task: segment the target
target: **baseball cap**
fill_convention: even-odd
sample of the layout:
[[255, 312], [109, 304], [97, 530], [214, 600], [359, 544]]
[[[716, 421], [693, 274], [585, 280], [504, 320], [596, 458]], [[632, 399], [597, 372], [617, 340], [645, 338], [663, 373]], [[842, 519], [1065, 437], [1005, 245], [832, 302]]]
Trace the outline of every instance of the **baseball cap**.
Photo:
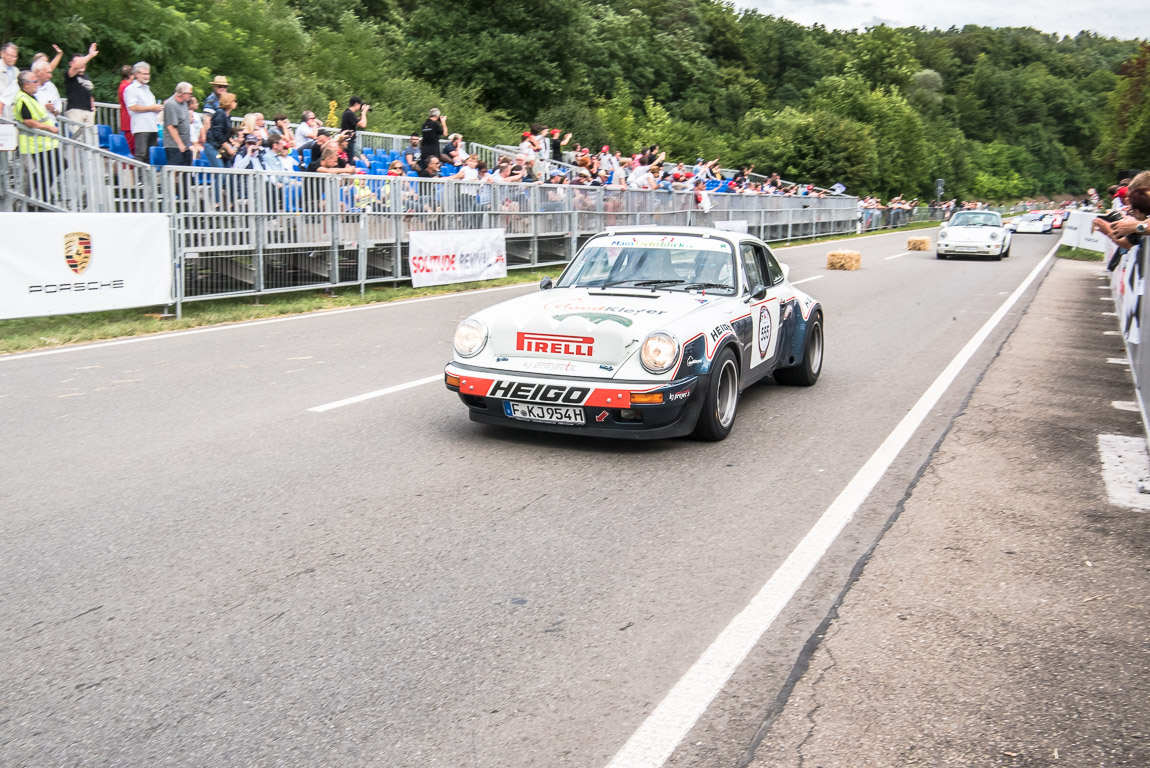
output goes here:
[[601, 149], [601, 152], [609, 152], [610, 150], [609, 145], [603, 145]]
[[259, 143], [260, 139], [258, 135], [254, 134], [247, 134], [244, 139], [244, 143]]

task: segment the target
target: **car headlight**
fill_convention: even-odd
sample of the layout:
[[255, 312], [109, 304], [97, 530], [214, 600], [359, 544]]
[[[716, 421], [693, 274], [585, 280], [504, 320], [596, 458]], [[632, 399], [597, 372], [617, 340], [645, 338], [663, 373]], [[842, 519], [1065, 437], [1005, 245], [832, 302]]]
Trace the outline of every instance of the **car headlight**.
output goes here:
[[991, 241], [996, 241], [1000, 238], [997, 232], [992, 232], [988, 234]]
[[458, 324], [454, 336], [453, 345], [456, 353], [462, 357], [469, 358], [474, 356], [482, 350], [488, 338], [488, 330], [485, 324], [481, 320], [474, 318], [469, 318]]
[[678, 341], [671, 335], [665, 332], [656, 332], [649, 335], [644, 341], [641, 348], [640, 357], [643, 367], [648, 371], [655, 374], [664, 373], [672, 368], [678, 360], [680, 350]]
[[945, 239], [947, 234], [946, 230], [944, 229], [939, 232], [938, 237], [940, 241]]

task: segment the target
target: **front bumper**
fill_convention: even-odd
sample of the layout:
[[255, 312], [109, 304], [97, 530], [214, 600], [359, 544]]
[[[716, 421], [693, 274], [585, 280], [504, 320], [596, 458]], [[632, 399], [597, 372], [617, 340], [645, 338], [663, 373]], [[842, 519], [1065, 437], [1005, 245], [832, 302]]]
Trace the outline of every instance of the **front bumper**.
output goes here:
[[1001, 255], [1005, 246], [1005, 241], [986, 243], [938, 242], [936, 249], [939, 254], [947, 255], [970, 256], [992, 256]]
[[[693, 431], [702, 407], [709, 375], [682, 377], [669, 382], [649, 382], [582, 379], [564, 376], [526, 375], [470, 366], [453, 361], [445, 367], [445, 386], [457, 393], [468, 409], [470, 419], [477, 422], [530, 430], [568, 434], [637, 439], [653, 439], [684, 436]], [[584, 424], [557, 424], [524, 420], [512, 417], [506, 404], [511, 402], [535, 405], [553, 405], [573, 407], [582, 411]], [[634, 403], [634, 395], [655, 396], [662, 394], [661, 403]]]

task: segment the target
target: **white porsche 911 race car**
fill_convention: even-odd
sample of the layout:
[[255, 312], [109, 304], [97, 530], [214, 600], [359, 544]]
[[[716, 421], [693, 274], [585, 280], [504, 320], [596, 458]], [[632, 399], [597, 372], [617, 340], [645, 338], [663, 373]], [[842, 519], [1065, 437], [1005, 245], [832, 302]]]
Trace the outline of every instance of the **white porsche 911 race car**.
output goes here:
[[1013, 225], [1014, 231], [1018, 233], [1029, 233], [1050, 234], [1053, 230], [1053, 216], [1050, 214], [1036, 213], [1032, 212], [1023, 215], [1014, 220]]
[[954, 214], [951, 218], [941, 229], [937, 237], [936, 252], [937, 259], [945, 259], [949, 255], [976, 256], [989, 256], [997, 260], [1010, 255], [1011, 232], [1003, 223], [1000, 213], [990, 211], [962, 211]]
[[446, 388], [458, 393], [474, 421], [565, 433], [636, 438], [661, 438], [691, 434], [707, 440], [725, 439], [734, 425], [740, 391], [771, 374], [781, 383], [810, 387], [819, 379], [823, 358], [823, 313], [819, 302], [788, 283], [787, 272], [763, 242], [749, 235], [703, 228], [630, 227], [612, 229], [589, 239], [555, 283], [545, 277], [540, 292], [506, 301], [463, 320], [454, 334], [454, 360], [445, 367]]

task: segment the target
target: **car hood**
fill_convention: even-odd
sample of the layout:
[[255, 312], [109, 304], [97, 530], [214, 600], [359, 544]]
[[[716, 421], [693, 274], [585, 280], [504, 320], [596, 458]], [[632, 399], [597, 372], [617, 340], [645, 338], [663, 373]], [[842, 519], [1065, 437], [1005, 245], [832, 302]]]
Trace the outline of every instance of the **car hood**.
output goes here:
[[1000, 237], [1002, 228], [993, 226], [948, 226], [945, 231], [946, 239], [954, 241], [977, 242], [988, 241], [991, 233], [997, 233]]
[[571, 288], [542, 291], [505, 302], [478, 314], [488, 327], [489, 337], [484, 353], [490, 366], [512, 370], [610, 378], [629, 359], [636, 354], [646, 336], [703, 307], [706, 297], [678, 292], [639, 290], [605, 290]]

